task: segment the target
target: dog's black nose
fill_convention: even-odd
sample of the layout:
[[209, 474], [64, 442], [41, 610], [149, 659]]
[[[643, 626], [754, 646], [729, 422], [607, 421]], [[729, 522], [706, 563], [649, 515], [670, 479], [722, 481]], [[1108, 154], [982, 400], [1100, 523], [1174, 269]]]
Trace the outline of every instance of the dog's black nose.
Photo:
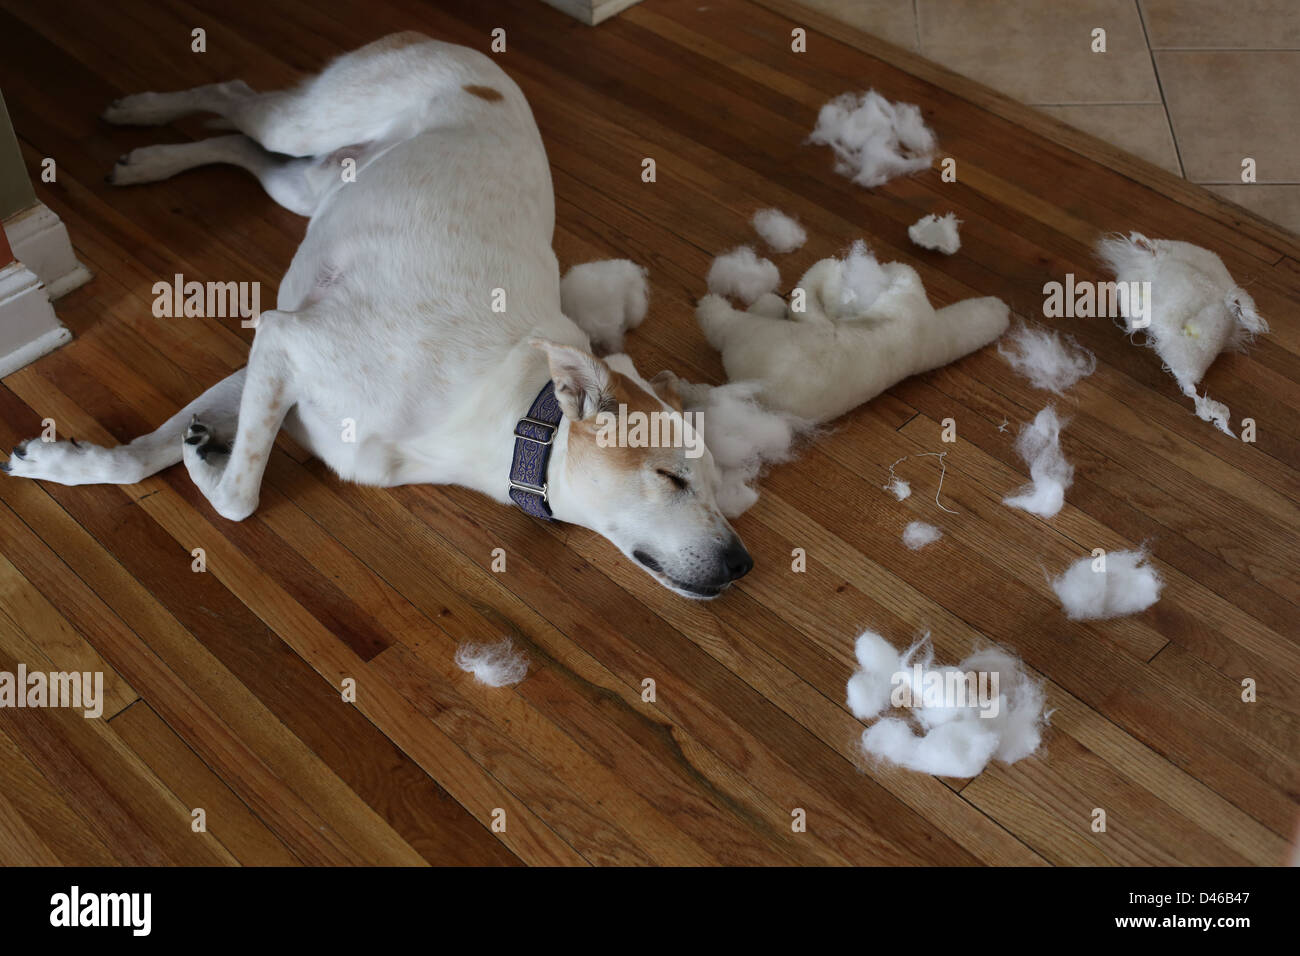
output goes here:
[[754, 563], [752, 557], [738, 539], [731, 543], [723, 556], [723, 562], [728, 575], [728, 579], [734, 581], [746, 575], [752, 570]]

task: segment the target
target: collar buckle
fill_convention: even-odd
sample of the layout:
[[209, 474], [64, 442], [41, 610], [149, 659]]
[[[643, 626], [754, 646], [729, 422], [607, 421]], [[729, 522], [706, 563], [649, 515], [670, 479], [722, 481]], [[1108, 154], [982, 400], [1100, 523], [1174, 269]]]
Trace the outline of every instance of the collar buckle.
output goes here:
[[548, 502], [548, 492], [549, 484], [545, 483], [538, 485], [509, 478], [508, 482], [511, 489], [540, 495], [543, 501]]
[[[553, 445], [558, 426], [555, 424], [526, 416], [519, 420], [514, 431], [515, 437], [544, 446]], [[520, 431], [525, 424], [540, 429], [545, 429], [547, 436], [544, 440], [531, 435]]]

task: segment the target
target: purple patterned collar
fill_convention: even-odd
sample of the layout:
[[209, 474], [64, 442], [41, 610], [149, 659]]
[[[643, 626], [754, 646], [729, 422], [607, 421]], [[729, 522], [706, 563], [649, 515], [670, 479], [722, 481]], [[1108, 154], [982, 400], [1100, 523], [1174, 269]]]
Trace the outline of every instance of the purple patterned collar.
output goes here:
[[562, 416], [562, 411], [555, 396], [553, 382], [548, 380], [534, 400], [525, 417], [519, 420], [514, 430], [515, 444], [509, 479], [509, 496], [520, 509], [538, 518], [549, 521], [553, 519], [548, 499], [547, 466]]

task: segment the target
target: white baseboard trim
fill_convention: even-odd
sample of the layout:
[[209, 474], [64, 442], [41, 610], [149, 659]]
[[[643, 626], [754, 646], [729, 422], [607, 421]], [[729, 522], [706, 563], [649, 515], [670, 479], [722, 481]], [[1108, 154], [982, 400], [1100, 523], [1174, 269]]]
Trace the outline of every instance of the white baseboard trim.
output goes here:
[[39, 201], [35, 206], [11, 216], [3, 222], [3, 228], [17, 260], [27, 266], [45, 284], [47, 297], [53, 301], [90, 280], [92, 274], [76, 258], [65, 226], [56, 214]]
[[639, 0], [543, 0], [548, 4], [589, 25], [594, 26], [641, 1]]
[[57, 319], [46, 291], [37, 275], [23, 264], [15, 262], [0, 269], [0, 378], [7, 376], [70, 340], [72, 334]]

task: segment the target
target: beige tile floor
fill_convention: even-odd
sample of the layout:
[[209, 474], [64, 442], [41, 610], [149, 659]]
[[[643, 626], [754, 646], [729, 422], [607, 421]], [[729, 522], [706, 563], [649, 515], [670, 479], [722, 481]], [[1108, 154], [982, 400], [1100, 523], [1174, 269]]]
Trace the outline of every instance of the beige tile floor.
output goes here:
[[[802, 0], [805, 4], [973, 78], [1157, 164], [1300, 233], [1300, 0]], [[1243, 159], [1255, 160], [1255, 183], [1242, 182]], [[1105, 29], [1105, 52], [1093, 52], [1093, 30]]]

